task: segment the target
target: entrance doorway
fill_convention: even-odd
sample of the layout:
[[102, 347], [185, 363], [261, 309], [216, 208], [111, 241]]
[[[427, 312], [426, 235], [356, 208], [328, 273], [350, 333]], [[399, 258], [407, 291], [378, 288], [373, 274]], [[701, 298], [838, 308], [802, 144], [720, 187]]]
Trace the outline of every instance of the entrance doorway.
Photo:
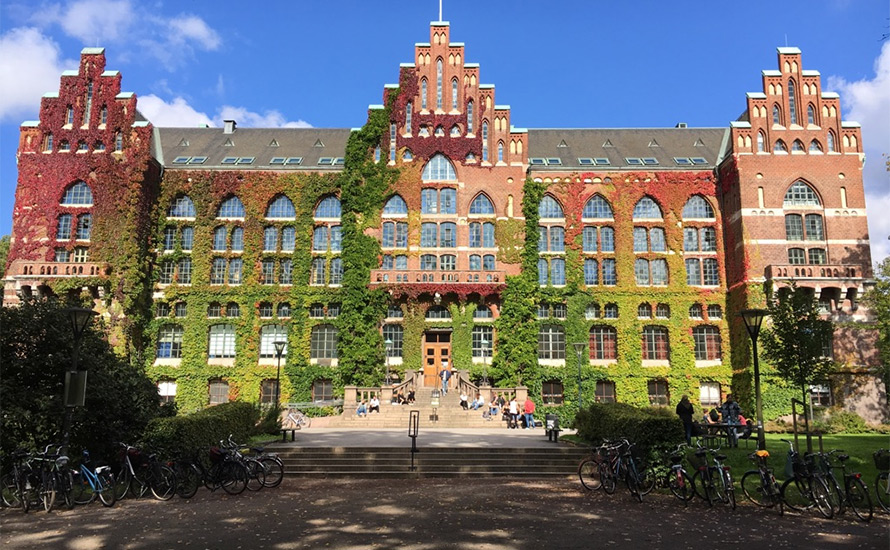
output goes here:
[[424, 336], [424, 345], [423, 352], [424, 360], [423, 364], [424, 384], [425, 387], [436, 387], [441, 369], [444, 368], [448, 370], [452, 370], [452, 362], [450, 357], [451, 341], [451, 332], [427, 331]]

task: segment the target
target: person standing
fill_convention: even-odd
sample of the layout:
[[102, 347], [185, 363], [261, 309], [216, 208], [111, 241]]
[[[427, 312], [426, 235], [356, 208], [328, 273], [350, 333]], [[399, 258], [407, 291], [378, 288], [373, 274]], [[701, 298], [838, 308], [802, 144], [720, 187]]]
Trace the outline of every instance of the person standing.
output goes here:
[[683, 423], [687, 444], [691, 445], [691, 439], [693, 432], [693, 421], [694, 409], [688, 398], [688, 396], [684, 394], [676, 407], [675, 411]]
[[515, 394], [511, 399], [508, 405], [509, 416], [508, 423], [508, 428], [513, 429], [518, 428], [519, 406], [515, 396]]
[[441, 373], [440, 372], [442, 383], [442, 391], [443, 395], [447, 394], [448, 388], [448, 382], [451, 376], [451, 371], [443, 366]]
[[733, 398], [732, 394], [727, 394], [725, 401], [721, 408], [723, 422], [728, 425], [727, 433], [730, 446], [734, 447], [738, 447], [738, 437], [736, 426], [740, 425], [739, 418], [741, 414], [741, 410], [739, 405]]
[[533, 414], [535, 411], [535, 404], [528, 395], [523, 407], [524, 417], [525, 417], [526, 429], [532, 429], [535, 427]]

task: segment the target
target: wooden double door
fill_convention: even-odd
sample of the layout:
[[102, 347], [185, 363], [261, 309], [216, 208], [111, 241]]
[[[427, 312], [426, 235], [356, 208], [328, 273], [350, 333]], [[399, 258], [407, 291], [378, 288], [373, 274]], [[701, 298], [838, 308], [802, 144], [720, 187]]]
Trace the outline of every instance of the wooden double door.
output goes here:
[[451, 332], [441, 331], [428, 331], [424, 334], [423, 353], [423, 365], [424, 387], [435, 387], [439, 381], [440, 372], [443, 368], [447, 370], [452, 370], [451, 352]]

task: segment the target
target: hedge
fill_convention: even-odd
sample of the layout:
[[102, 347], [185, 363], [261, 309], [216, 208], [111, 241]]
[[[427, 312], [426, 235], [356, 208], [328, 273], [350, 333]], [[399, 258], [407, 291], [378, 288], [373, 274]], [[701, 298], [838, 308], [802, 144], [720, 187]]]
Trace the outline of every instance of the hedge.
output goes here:
[[244, 402], [229, 402], [198, 411], [192, 414], [163, 418], [156, 418], [150, 422], [145, 432], [142, 443], [147, 447], [157, 451], [168, 457], [189, 456], [216, 445], [231, 434], [237, 442], [246, 442], [255, 432], [260, 415], [260, 411], [255, 405]]
[[682, 424], [678, 416], [668, 409], [663, 407], [638, 408], [624, 403], [594, 403], [578, 412], [574, 424], [577, 429], [577, 435], [587, 441], [598, 442], [604, 439], [614, 440], [624, 438], [636, 444], [641, 450], [672, 445], [682, 442], [685, 437]]

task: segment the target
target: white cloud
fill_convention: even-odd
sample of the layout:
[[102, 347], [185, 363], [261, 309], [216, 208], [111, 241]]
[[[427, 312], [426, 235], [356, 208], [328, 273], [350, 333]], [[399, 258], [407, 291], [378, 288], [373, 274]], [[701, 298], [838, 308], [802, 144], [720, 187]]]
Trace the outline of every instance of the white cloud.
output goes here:
[[306, 128], [313, 127], [309, 123], [303, 120], [293, 121], [287, 121], [283, 115], [277, 111], [273, 110], [266, 111], [262, 114], [250, 111], [245, 108], [226, 105], [220, 109], [218, 120], [235, 120], [240, 125], [246, 127], [275, 128]]
[[890, 217], [884, 214], [890, 211], [890, 175], [886, 168], [886, 155], [890, 154], [890, 41], [883, 45], [881, 53], [875, 62], [875, 74], [873, 78], [850, 82], [838, 77], [830, 77], [829, 82], [830, 86], [841, 94], [844, 110], [844, 119], [858, 121], [862, 126], [862, 139], [867, 159], [863, 174], [869, 218], [869, 232], [871, 239], [873, 261], [877, 262], [890, 255]]
[[212, 51], [217, 49], [223, 44], [220, 35], [198, 16], [189, 14], [167, 17], [160, 15], [149, 7], [129, 0], [78, 0], [65, 4], [46, 4], [30, 18], [32, 24], [43, 27], [58, 25], [66, 35], [76, 38], [86, 46], [115, 46], [119, 57], [125, 59], [132, 59], [149, 57], [161, 62], [168, 70], [182, 65], [197, 50]]
[[60, 76], [63, 70], [77, 68], [78, 61], [60, 60], [60, 48], [55, 42], [35, 28], [20, 27], [15, 28], [0, 36], [0, 121], [21, 122], [21, 117], [28, 116], [36, 117], [42, 94], [59, 90]]
[[197, 111], [182, 97], [176, 97], [172, 101], [167, 102], [155, 95], [138, 96], [137, 103], [139, 111], [156, 126], [163, 127], [196, 127], [204, 125], [214, 126], [212, 119], [204, 113]]

